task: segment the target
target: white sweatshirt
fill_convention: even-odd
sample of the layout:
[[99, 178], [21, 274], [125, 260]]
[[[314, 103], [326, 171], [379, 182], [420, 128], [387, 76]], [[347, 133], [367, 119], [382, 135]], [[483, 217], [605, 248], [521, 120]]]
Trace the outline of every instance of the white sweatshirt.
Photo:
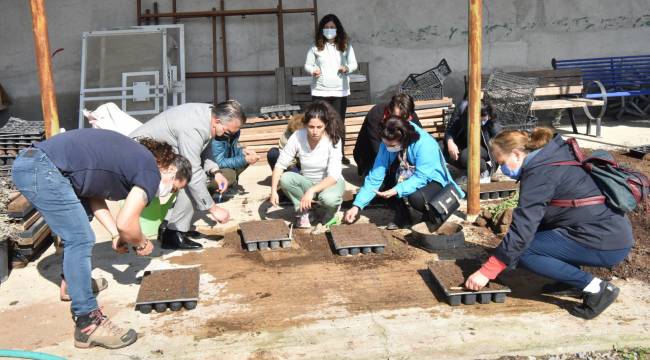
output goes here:
[[313, 77], [311, 87], [311, 92], [312, 96], [327, 97], [344, 97], [350, 95], [350, 84], [348, 74], [341, 74], [337, 71], [341, 66], [345, 66], [349, 69], [348, 73], [351, 73], [358, 69], [358, 65], [353, 48], [349, 43], [345, 52], [341, 52], [336, 48], [336, 44], [327, 42], [321, 52], [314, 44], [308, 51], [304, 68], [307, 73], [313, 74], [314, 70], [320, 69], [321, 73], [319, 77]]
[[342, 165], [341, 140], [334, 146], [328, 136], [324, 135], [313, 151], [310, 147], [307, 139], [308, 135], [306, 129], [300, 129], [292, 134], [287, 143], [281, 150], [276, 166], [283, 170], [287, 169], [295, 157], [298, 156], [300, 163], [301, 174], [306, 178], [316, 183], [318, 183], [328, 176], [332, 177], [338, 181], [342, 178]]

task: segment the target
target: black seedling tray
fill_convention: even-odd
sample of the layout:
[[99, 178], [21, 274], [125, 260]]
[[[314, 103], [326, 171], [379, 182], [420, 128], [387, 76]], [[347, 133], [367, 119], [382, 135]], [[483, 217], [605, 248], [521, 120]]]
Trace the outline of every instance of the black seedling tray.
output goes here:
[[[242, 239], [248, 251], [269, 250], [286, 249], [291, 248], [292, 232], [282, 220], [263, 220], [261, 221], [255, 221], [245, 222], [240, 224], [240, 230], [242, 235]], [[262, 234], [259, 230], [260, 226], [268, 230]]]
[[[491, 289], [490, 288], [491, 283], [485, 288], [479, 291], [472, 291], [460, 286], [455, 288], [447, 288], [442, 280], [436, 272], [436, 265], [435, 262], [429, 264], [429, 271], [437, 284], [443, 292], [448, 303], [452, 306], [457, 306], [462, 303], [466, 305], [473, 305], [477, 303], [484, 304], [488, 304], [491, 302], [500, 303], [504, 303], [508, 294], [511, 293], [510, 289], [504, 286], [499, 286], [499, 288]], [[451, 263], [455, 262], [455, 260], [442, 260], [437, 263], [442, 263], [444, 262]]]

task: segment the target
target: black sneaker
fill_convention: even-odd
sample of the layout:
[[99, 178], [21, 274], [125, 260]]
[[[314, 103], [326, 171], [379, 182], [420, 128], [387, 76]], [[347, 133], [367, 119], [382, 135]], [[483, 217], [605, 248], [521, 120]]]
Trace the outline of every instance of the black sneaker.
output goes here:
[[546, 284], [542, 287], [542, 294], [553, 296], [558, 296], [578, 298], [578, 299], [582, 298], [582, 292], [573, 286], [569, 284], [561, 282], [554, 282], [556, 283]]
[[600, 284], [600, 290], [597, 294], [584, 292], [583, 295], [583, 304], [576, 306], [568, 311], [574, 316], [588, 320], [595, 318], [600, 314], [615, 301], [620, 291], [620, 289], [603, 279]]

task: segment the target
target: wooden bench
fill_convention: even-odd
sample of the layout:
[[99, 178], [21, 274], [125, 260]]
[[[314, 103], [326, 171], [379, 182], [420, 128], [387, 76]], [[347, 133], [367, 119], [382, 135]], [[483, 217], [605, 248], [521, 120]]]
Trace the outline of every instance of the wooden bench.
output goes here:
[[[303, 66], [276, 68], [276, 80], [278, 97], [277, 104], [294, 104], [303, 107], [312, 102], [310, 85], [311, 74], [306, 73]], [[368, 104], [371, 102], [369, 64], [368, 62], [360, 62], [356, 71], [351, 74], [350, 89], [351, 93], [348, 97], [348, 106], [354, 106]]]
[[[256, 117], [252, 122], [245, 124], [242, 128], [239, 141], [241, 145], [257, 152], [261, 156], [260, 163], [266, 162], [266, 154], [270, 148], [277, 147], [280, 137], [285, 132], [287, 120], [263, 121], [258, 121]], [[439, 100], [415, 101], [416, 112], [421, 122], [423, 129], [438, 139], [441, 139], [444, 135], [446, 123], [446, 118], [452, 113], [454, 106], [451, 98], [444, 98]], [[363, 121], [368, 112], [375, 105], [362, 105], [360, 106], [351, 106], [347, 108], [346, 117], [346, 145], [344, 151], [346, 156], [352, 154]]]
[[[578, 133], [574, 114], [573, 110], [579, 108], [584, 110], [588, 120], [586, 133], [588, 136], [591, 132], [591, 121], [595, 119], [596, 125], [596, 136], [600, 137], [601, 133], [601, 121], [606, 109], [606, 99], [587, 98], [583, 96], [584, 92], [582, 73], [580, 69], [563, 69], [559, 70], [546, 70], [519, 72], [514, 72], [508, 73], [515, 75], [525, 77], [534, 77], [538, 79], [538, 86], [534, 93], [535, 99], [531, 105], [531, 111], [548, 110], [561, 110], [566, 109], [568, 113], [574, 133]], [[592, 115], [588, 107], [602, 106], [600, 113], [596, 116]], [[482, 88], [485, 89], [489, 75], [482, 75]]]
[[[620, 98], [620, 109], [617, 115], [618, 120], [625, 113], [643, 117], [647, 114], [634, 102], [638, 97], [650, 95], [650, 55], [641, 55], [639, 56], [626, 56], [559, 60], [554, 58], [551, 63], [554, 69], [578, 69], [582, 71], [582, 78], [586, 91], [585, 97], [591, 99]], [[600, 91], [591, 92], [592, 88]], [[590, 86], [595, 83], [597, 87]], [[626, 98], [632, 99], [626, 102]]]

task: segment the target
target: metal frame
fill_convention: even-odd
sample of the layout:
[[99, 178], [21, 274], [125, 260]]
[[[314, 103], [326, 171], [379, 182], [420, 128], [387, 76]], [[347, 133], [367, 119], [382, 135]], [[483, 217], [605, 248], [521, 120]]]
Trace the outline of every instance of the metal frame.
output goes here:
[[[314, 17], [314, 32], [318, 28], [317, 0], [313, 0], [313, 6], [309, 8], [294, 8], [288, 9], [283, 7], [283, 0], [277, 0], [276, 8], [266, 8], [230, 10], [225, 10], [225, 0], [220, 0], [220, 9], [213, 8], [208, 11], [191, 11], [177, 12], [177, 0], [171, 0], [172, 12], [162, 13], [158, 11], [158, 2], [152, 2], [153, 11], [147, 8], [142, 12], [142, 0], [136, 0], [136, 8], [137, 24], [141, 26], [143, 22], [148, 26], [153, 19], [154, 24], [159, 24], [160, 19], [171, 18], [174, 24], [178, 23], [181, 19], [202, 18], [211, 18], [212, 43], [213, 47], [212, 56], [212, 70], [201, 72], [186, 72], [182, 70], [183, 78], [213, 78], [213, 103], [218, 103], [218, 78], [224, 78], [225, 99], [230, 98], [229, 87], [229, 77], [238, 77], [275, 76], [275, 70], [233, 71], [228, 71], [225, 18], [231, 16], [243, 16], [276, 14], [278, 22], [279, 67], [285, 67], [284, 38], [284, 30], [283, 15], [295, 13], [311, 13]], [[216, 20], [218, 16], [221, 21], [221, 29], [222, 37], [221, 41], [222, 51], [223, 71], [218, 71]]]
[[[168, 103], [167, 98], [171, 91], [173, 106], [178, 105], [177, 95], [180, 97], [180, 104], [185, 103], [186, 99], [185, 55], [184, 25], [180, 24], [169, 24], [167, 25], [145, 26], [136, 26], [124, 29], [86, 32], [82, 34], [80, 92], [78, 123], [79, 128], [84, 128], [84, 118], [83, 114], [84, 104], [88, 101], [98, 101], [121, 100], [122, 110], [132, 115], [155, 114], [160, 113], [159, 98], [163, 98], [162, 111], [166, 110]], [[162, 71], [131, 72], [122, 73], [122, 87], [98, 88], [86, 88], [87, 39], [92, 37], [113, 36], [121, 36], [137, 34], [156, 34], [161, 33], [162, 49]], [[126, 111], [126, 100], [133, 99], [133, 94], [127, 95], [129, 91], [133, 91], [134, 87], [126, 85], [126, 76], [142, 76], [153, 75], [156, 83], [150, 86], [149, 90], [154, 90], [155, 104], [155, 110]], [[169, 79], [173, 72], [167, 61], [167, 31], [172, 28], [179, 31], [179, 63], [180, 71], [176, 71], [176, 79]], [[122, 95], [108, 96], [87, 96], [91, 94], [100, 92], [118, 92]], [[170, 87], [170, 80], [173, 80], [174, 87]], [[159, 83], [162, 76], [162, 84]]]

